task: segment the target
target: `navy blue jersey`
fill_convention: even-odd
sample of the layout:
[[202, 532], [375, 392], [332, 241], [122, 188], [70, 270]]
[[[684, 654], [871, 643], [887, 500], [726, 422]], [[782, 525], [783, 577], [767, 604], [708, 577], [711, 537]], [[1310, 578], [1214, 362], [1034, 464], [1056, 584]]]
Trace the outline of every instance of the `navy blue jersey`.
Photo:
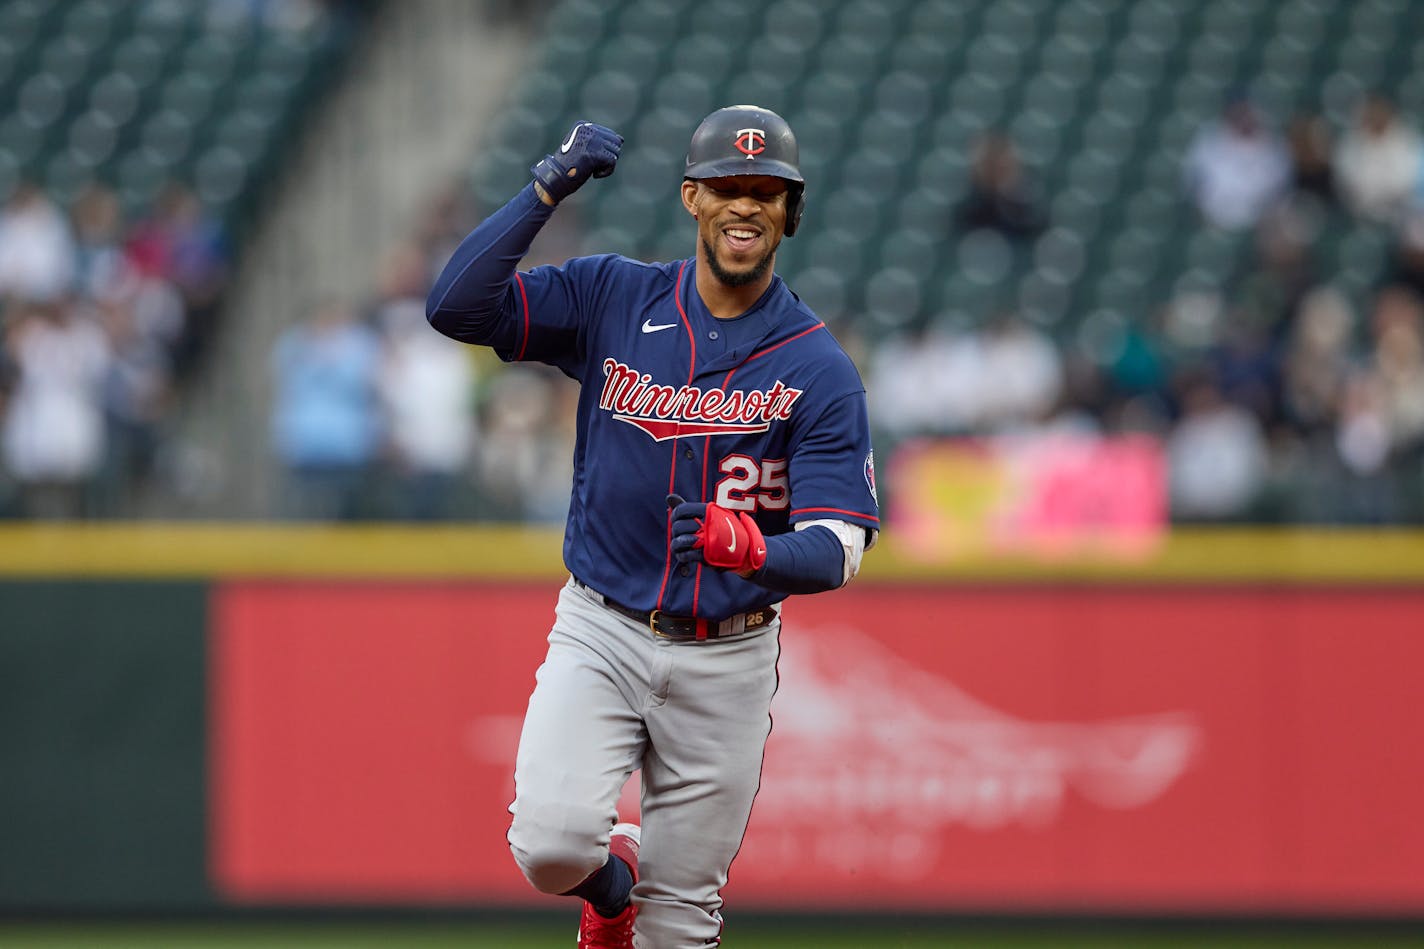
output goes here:
[[[670, 525], [665, 497], [671, 493], [751, 513], [765, 535], [784, 533], [799, 521], [830, 518], [879, 529], [865, 392], [856, 368], [825, 326], [778, 276], [750, 310], [733, 319], [717, 319], [704, 306], [694, 286], [696, 259], [652, 264], [606, 255], [572, 259], [560, 267], [545, 266], [513, 274], [495, 316], [461, 337], [492, 346], [503, 359], [540, 361], [557, 367], [581, 384], [570, 510], [564, 545], [565, 564], [575, 576], [625, 606], [716, 619], [779, 601], [784, 596], [727, 571], [678, 563], [669, 555]], [[498, 214], [548, 216], [528, 187]]]

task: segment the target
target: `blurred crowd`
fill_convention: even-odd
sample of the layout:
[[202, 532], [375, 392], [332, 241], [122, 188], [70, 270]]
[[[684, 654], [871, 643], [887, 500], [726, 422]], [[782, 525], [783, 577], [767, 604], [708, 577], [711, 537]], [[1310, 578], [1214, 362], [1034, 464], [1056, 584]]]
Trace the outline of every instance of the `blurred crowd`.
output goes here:
[[[1046, 431], [1154, 434], [1164, 446], [1174, 521], [1419, 522], [1424, 513], [1424, 142], [1386, 97], [1370, 95], [1345, 129], [1308, 114], [1277, 130], [1247, 98], [1234, 98], [1194, 139], [1182, 157], [1180, 196], [1211, 229], [1250, 236], [1233, 272], [1217, 287], [1182, 289], [1139, 313], [1095, 313], [1066, 335], [1007, 309], [960, 322], [930, 319], [894, 335], [870, 335], [853, 319], [836, 328], [866, 379], [882, 463], [906, 438]], [[503, 365], [488, 350], [456, 344], [429, 330], [422, 314], [426, 290], [453, 248], [485, 211], [458, 185], [432, 200], [414, 233], [383, 260], [370, 301], [326, 300], [283, 334], [272, 354], [272, 451], [283, 482], [275, 515], [306, 518], [509, 519], [561, 522], [566, 510], [576, 388], [552, 369]], [[222, 234], [176, 182], [142, 220], [122, 221], [112, 195], [97, 186], [63, 209], [31, 185], [19, 187], [0, 212], [0, 298], [4, 298], [0, 394], [4, 478], [0, 508], [8, 516], [47, 517], [123, 514], [163, 457], [163, 430], [201, 353], [229, 267]], [[986, 228], [1028, 246], [1054, 227], [1042, 195], [1007, 136], [993, 131], [976, 143], [969, 192], [945, 228], [945, 241]], [[1376, 228], [1388, 242], [1388, 260], [1363, 292], [1349, 292], [1315, 254], [1325, 230], [1343, 222]], [[542, 233], [525, 266], [592, 251], [573, 205]]]
[[[1424, 518], [1424, 143], [1386, 96], [1364, 96], [1347, 128], [1335, 130], [1318, 114], [1296, 116], [1285, 129], [1274, 129], [1247, 96], [1233, 96], [1217, 119], [1198, 131], [1182, 160], [1182, 196], [1208, 228], [1247, 235], [1246, 251], [1217, 287], [1183, 287], [1141, 313], [1092, 313], [1072, 335], [1055, 334], [1010, 312], [987, 314], [981, 325], [947, 328], [940, 325], [872, 345], [864, 366], [882, 452], [907, 437], [1058, 429], [1103, 434], [1146, 432], [1161, 438], [1168, 468], [1171, 512], [1175, 521], [1386, 523]], [[959, 210], [957, 229], [992, 228], [1014, 241], [1032, 240], [1050, 223], [1004, 138], [991, 134], [981, 143], [969, 196]], [[1318, 258], [1327, 229], [1362, 226], [1379, 233], [1386, 248], [1382, 264], [1357, 293]]]
[[[457, 343], [433, 331], [425, 319], [425, 298], [437, 272], [478, 219], [463, 187], [451, 187], [431, 201], [410, 238], [390, 250], [380, 265], [375, 295], [365, 302], [329, 300], [280, 336], [271, 359], [275, 395], [271, 437], [283, 477], [279, 514], [294, 518], [423, 520], [441, 518], [562, 522], [566, 515], [572, 460], [574, 386], [554, 371], [539, 366], [503, 366], [490, 350]], [[567, 260], [577, 218], [573, 213], [547, 228], [531, 258]]]
[[229, 254], [221, 229], [183, 183], [169, 183], [151, 209], [133, 220], [125, 220], [114, 192], [97, 183], [81, 192], [69, 207], [61, 207], [31, 182], [21, 181], [0, 209], [0, 514], [54, 519], [129, 513], [160, 460], [161, 435], [175, 408], [175, 396], [198, 363], [228, 276]]

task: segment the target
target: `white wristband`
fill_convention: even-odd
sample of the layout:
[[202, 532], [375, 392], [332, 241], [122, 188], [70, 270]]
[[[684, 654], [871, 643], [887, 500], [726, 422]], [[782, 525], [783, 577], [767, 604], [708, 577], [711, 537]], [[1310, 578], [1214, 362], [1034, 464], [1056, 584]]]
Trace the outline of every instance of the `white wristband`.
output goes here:
[[[867, 531], [860, 526], [836, 519], [816, 519], [796, 523], [795, 528], [798, 531], [814, 526], [821, 526], [830, 530], [840, 542], [843, 550], [843, 578], [841, 586], [847, 584], [858, 573], [863, 553], [867, 546]], [[870, 543], [874, 543], [873, 536]]]

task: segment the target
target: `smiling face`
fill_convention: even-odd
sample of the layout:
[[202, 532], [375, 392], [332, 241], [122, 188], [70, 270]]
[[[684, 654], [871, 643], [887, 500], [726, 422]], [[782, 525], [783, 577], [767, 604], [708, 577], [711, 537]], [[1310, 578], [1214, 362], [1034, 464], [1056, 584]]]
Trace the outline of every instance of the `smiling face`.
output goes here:
[[769, 280], [774, 256], [784, 233], [787, 214], [787, 183], [781, 178], [763, 175], [746, 175], [683, 181], [682, 196], [686, 208], [697, 219], [701, 258], [718, 281], [727, 287], [741, 287]]

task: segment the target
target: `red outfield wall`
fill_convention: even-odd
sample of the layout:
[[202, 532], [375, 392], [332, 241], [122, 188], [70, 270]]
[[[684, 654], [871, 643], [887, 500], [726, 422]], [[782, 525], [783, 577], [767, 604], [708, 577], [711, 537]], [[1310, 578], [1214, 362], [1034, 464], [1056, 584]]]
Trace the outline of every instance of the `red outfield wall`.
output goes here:
[[[1414, 914], [1424, 911], [1424, 712], [1417, 671], [1424, 666], [1424, 590], [1350, 587], [942, 587], [867, 585], [793, 601], [782, 637], [781, 678], [763, 785], [725, 896], [741, 906], [929, 909]], [[503, 847], [520, 719], [551, 619], [557, 584], [233, 582], [214, 590], [212, 647], [211, 874], [220, 894], [233, 901], [537, 903]]]

